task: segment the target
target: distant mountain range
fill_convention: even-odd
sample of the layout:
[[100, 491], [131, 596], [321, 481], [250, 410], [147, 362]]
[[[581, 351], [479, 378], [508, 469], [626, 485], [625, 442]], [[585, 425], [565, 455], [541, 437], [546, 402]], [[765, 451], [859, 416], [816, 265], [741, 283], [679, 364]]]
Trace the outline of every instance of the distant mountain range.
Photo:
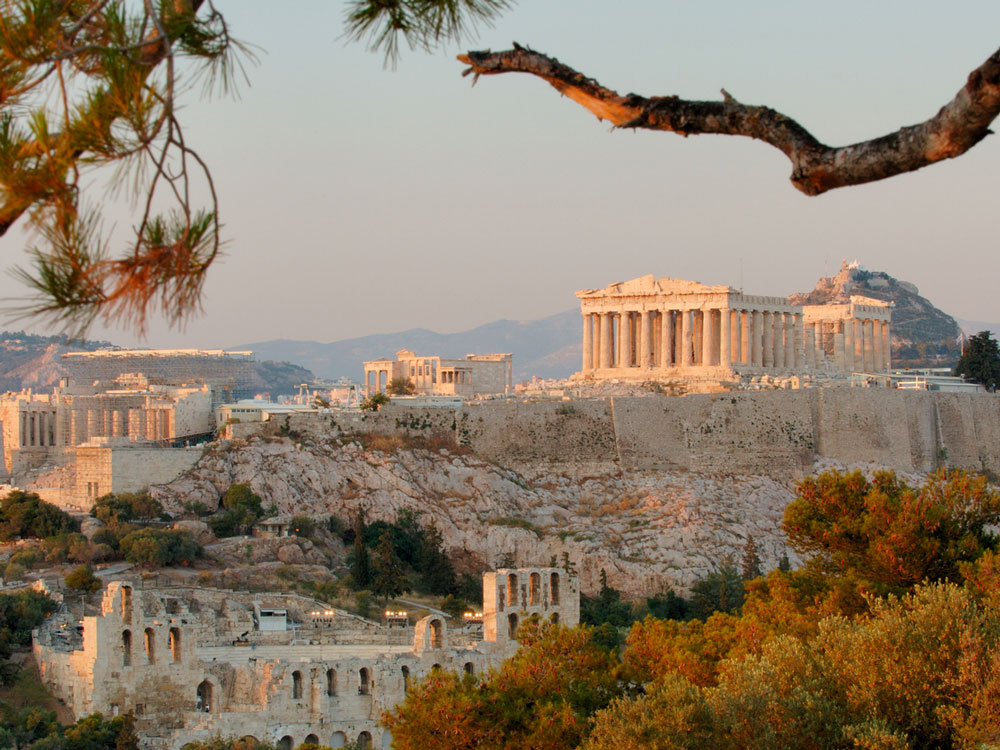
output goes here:
[[372, 335], [327, 343], [281, 339], [244, 344], [234, 348], [254, 350], [258, 359], [294, 362], [327, 379], [347, 377], [359, 382], [363, 376], [363, 361], [379, 359], [395, 359], [397, 350], [408, 349], [418, 354], [436, 355], [448, 358], [461, 358], [470, 353], [512, 353], [515, 383], [535, 375], [545, 378], [564, 378], [578, 370], [582, 354], [580, 314], [576, 309], [537, 320], [529, 321], [500, 320], [458, 333], [443, 334], [424, 329], [412, 329], [396, 333]]

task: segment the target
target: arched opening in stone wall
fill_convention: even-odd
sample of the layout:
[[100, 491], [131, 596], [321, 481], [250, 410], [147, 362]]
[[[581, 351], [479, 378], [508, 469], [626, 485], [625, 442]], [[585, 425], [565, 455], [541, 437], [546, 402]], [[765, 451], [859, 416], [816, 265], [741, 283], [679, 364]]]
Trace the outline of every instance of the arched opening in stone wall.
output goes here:
[[441, 621], [437, 619], [432, 619], [429, 624], [431, 633], [431, 640], [430, 647], [433, 649], [439, 649], [443, 648], [443, 627]]
[[336, 670], [331, 668], [326, 671], [326, 690], [328, 696], [335, 696], [337, 693], [337, 677]]
[[169, 644], [173, 663], [181, 663], [182, 659], [181, 644], [181, 633], [180, 629], [176, 627], [172, 627], [169, 631]]
[[359, 695], [366, 695], [370, 694], [370, 678], [369, 671], [366, 667], [359, 670], [359, 684], [358, 691]]
[[509, 574], [507, 582], [507, 599], [510, 606], [517, 606], [518, 588], [518, 579], [516, 574]]
[[302, 674], [298, 671], [294, 671], [292, 674], [292, 699], [301, 699], [303, 694], [302, 681]]
[[125, 629], [122, 633], [122, 654], [123, 658], [122, 663], [125, 667], [131, 666], [132, 646], [132, 636], [131, 631]]
[[436, 663], [432, 665], [432, 671], [439, 671], [442, 669], [441, 664], [437, 663]]
[[277, 746], [277, 750], [293, 750], [294, 745], [294, 741], [292, 737], [288, 735], [285, 735], [278, 741]]
[[541, 590], [541, 578], [539, 573], [535, 572], [530, 574], [529, 583], [530, 583], [529, 592], [529, 605], [533, 606], [540, 604]]
[[408, 692], [410, 680], [410, 671], [408, 666], [402, 666], [401, 671], [403, 679], [403, 685], [404, 695]]
[[235, 742], [232, 747], [232, 750], [255, 750], [260, 746], [260, 742], [254, 735], [245, 735]]
[[319, 739], [317, 735], [313, 734], [310, 734], [305, 737], [304, 744], [319, 745]]
[[213, 686], [208, 680], [204, 680], [198, 685], [196, 695], [196, 710], [200, 712], [211, 713], [213, 702]]
[[344, 732], [336, 731], [331, 735], [330, 746], [335, 749], [346, 747], [346, 736]]
[[121, 591], [121, 597], [122, 617], [124, 624], [131, 624], [132, 620], [132, 586], [122, 586]]
[[472, 662], [466, 662], [464, 665], [464, 672], [467, 674], [474, 675], [474, 666]]
[[559, 613], [557, 612], [553, 612], [550, 617], [550, 621], [554, 624], [558, 624], [559, 622]]
[[518, 618], [516, 613], [511, 613], [508, 617], [508, 638], [511, 640], [516, 640], [516, 633], [518, 625]]
[[371, 735], [368, 731], [363, 731], [358, 735], [357, 745], [359, 750], [370, 750], [371, 746]]
[[550, 577], [550, 600], [551, 604], [558, 605], [560, 602], [560, 578], [558, 573], [553, 572]]
[[155, 631], [151, 628], [146, 628], [144, 632], [145, 653], [148, 664], [155, 664]]

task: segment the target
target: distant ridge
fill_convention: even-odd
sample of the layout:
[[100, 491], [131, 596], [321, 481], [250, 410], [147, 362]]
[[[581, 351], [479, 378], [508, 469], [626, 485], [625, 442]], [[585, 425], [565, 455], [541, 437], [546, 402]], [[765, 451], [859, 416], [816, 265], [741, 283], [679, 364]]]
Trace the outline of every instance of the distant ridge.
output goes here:
[[443, 334], [424, 329], [412, 329], [396, 333], [372, 335], [326, 343], [282, 339], [242, 344], [238, 348], [255, 350], [258, 359], [294, 362], [325, 378], [348, 377], [359, 382], [363, 378], [363, 361], [384, 358], [395, 359], [395, 353], [401, 349], [409, 349], [419, 354], [438, 355], [451, 358], [460, 358], [470, 353], [511, 352], [514, 356], [513, 362], [515, 383], [535, 375], [544, 378], [565, 378], [578, 370], [581, 357], [580, 314], [578, 310], [571, 310], [537, 320], [527, 321], [498, 320], [463, 332]]

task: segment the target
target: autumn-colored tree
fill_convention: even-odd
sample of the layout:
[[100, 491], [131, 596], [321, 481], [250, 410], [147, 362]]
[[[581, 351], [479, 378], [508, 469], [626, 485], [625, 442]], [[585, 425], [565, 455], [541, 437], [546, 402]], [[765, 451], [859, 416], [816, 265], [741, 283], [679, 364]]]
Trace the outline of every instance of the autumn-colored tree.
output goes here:
[[81, 565], [66, 575], [64, 580], [67, 587], [73, 589], [90, 593], [99, 590], [102, 585], [100, 580], [94, 575], [93, 571], [89, 565]]
[[480, 677], [433, 670], [420, 684], [410, 689], [404, 702], [383, 716], [399, 750], [426, 750], [433, 747], [454, 750], [524, 750], [561, 750], [577, 746], [589, 730], [588, 717], [622, 692], [617, 676], [616, 661], [611, 652], [595, 644], [591, 627], [572, 628], [528, 621], [518, 630], [522, 648], [496, 670]]

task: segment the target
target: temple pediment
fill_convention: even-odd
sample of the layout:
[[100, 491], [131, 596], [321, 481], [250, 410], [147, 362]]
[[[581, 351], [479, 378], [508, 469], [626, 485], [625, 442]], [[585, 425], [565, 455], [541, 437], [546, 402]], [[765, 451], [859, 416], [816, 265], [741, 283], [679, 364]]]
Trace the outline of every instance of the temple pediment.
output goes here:
[[725, 285], [709, 286], [695, 281], [665, 277], [658, 279], [650, 274], [623, 282], [615, 282], [602, 289], [590, 289], [580, 290], [575, 293], [576, 297], [581, 299], [614, 296], [630, 296], [656, 294], [726, 294], [732, 291], [731, 287]]

